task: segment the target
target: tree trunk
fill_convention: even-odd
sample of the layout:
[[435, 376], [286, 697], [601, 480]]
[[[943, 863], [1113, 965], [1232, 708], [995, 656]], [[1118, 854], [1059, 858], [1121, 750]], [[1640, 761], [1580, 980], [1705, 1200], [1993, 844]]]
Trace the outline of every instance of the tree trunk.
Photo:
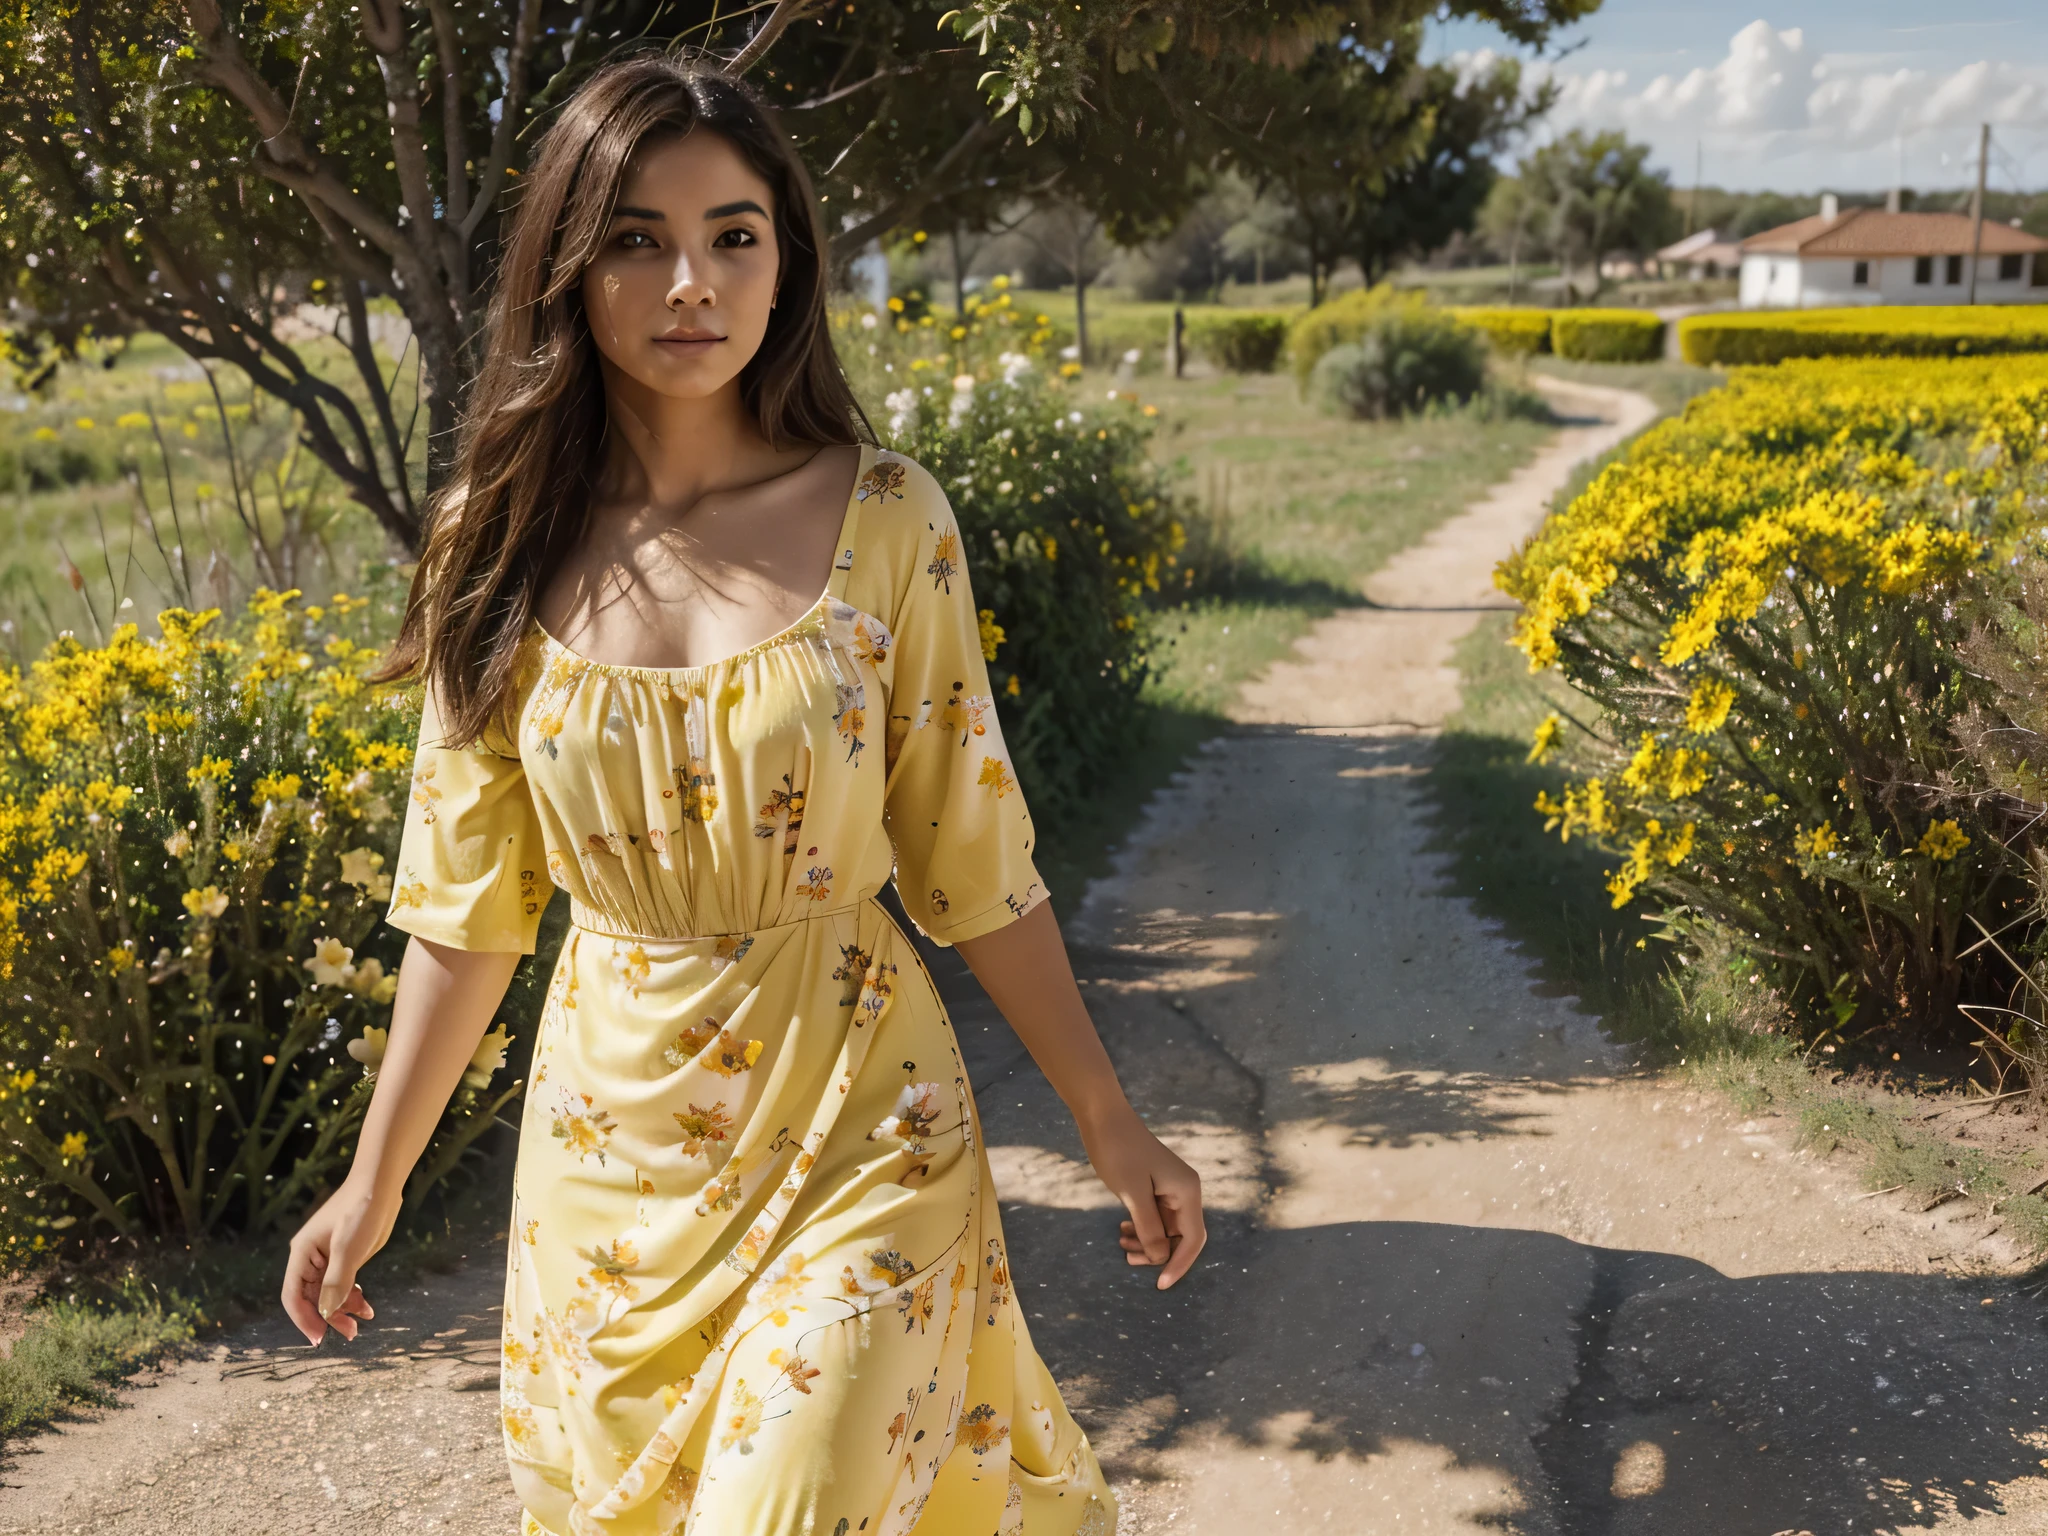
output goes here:
[[1076, 298], [1077, 340], [1077, 361], [1085, 367], [1088, 360], [1088, 348], [1086, 298], [1086, 282], [1085, 265], [1077, 259], [1074, 269]]

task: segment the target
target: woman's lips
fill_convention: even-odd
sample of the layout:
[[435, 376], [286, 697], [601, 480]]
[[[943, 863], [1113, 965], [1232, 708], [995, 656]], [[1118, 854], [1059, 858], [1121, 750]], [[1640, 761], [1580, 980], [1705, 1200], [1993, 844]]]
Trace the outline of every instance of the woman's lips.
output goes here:
[[655, 338], [656, 344], [688, 351], [701, 350], [724, 340], [724, 336], [711, 333], [671, 333]]

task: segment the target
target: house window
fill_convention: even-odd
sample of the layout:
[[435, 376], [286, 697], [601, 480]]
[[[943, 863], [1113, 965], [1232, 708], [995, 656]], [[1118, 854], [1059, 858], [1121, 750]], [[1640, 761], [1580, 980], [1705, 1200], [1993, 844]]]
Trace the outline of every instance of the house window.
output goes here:
[[2023, 257], [2016, 252], [1999, 256], [1998, 277], [1999, 281], [2016, 281], [2021, 278]]
[[2032, 286], [2048, 288], [2048, 252], [2036, 252], [2033, 258], [2031, 277]]
[[1852, 286], [1867, 287], [1870, 281], [1870, 263], [1866, 260], [1859, 260], [1853, 263], [1852, 280]]
[[1915, 257], [1914, 270], [1914, 283], [1920, 285], [1932, 284], [1933, 279], [1933, 259], [1927, 256]]
[[1945, 258], [1944, 282], [1949, 285], [1957, 285], [1962, 282], [1963, 268], [1963, 257], [1959, 255], [1950, 255]]

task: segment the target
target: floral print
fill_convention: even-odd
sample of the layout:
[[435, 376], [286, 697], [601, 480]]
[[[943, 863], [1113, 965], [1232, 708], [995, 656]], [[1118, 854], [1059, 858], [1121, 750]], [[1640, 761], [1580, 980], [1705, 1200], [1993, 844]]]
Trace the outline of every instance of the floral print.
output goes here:
[[[526, 705], [503, 749], [445, 743], [430, 692], [389, 909], [396, 927], [460, 949], [532, 950], [550, 882], [567, 893], [571, 923], [542, 1010], [521, 1135], [501, 1337], [500, 1419], [527, 1536], [779, 1535], [795, 1522], [824, 1536], [1071, 1536], [1109, 1497], [1084, 1436], [1053, 1395], [1016, 1311], [990, 1176], [950, 1024], [902, 935], [872, 898], [893, 873], [911, 918], [942, 943], [991, 932], [1040, 900], [1028, 811], [1003, 746], [960, 537], [936, 483], [908, 460], [866, 449], [827, 592], [813, 611], [770, 641], [705, 668], [605, 666], [535, 631], [522, 658]], [[890, 1202], [864, 1199], [879, 1176]]]

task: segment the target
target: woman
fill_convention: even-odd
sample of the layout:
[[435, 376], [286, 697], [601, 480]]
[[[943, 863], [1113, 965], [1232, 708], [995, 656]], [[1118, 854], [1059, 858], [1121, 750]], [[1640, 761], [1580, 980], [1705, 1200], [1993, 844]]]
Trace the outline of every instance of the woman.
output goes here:
[[423, 674], [428, 695], [389, 921], [410, 934], [383, 1063], [349, 1178], [294, 1238], [282, 1299], [310, 1341], [373, 1316], [355, 1277], [389, 1235], [406, 1180], [536, 932], [547, 879], [569, 891], [572, 919], [541, 1019], [522, 1125], [504, 1307], [502, 1402], [507, 1450], [529, 1533], [891, 1536], [1096, 1535], [1114, 1529], [1114, 1503], [1014, 1304], [990, 1173], [952, 1029], [913, 948], [872, 898], [891, 875], [919, 927], [960, 950], [1075, 1115], [1094, 1168], [1128, 1208], [1121, 1246], [1171, 1286], [1205, 1241], [1197, 1178], [1132, 1111], [1087, 1017], [1030, 854], [1033, 833], [992, 706], [957, 529], [940, 487], [917, 465], [874, 447], [828, 341], [821, 230], [807, 178], [769, 118], [737, 84], [708, 69], [654, 56], [608, 67], [562, 108], [523, 187], [456, 475], [434, 518], [391, 669]]

